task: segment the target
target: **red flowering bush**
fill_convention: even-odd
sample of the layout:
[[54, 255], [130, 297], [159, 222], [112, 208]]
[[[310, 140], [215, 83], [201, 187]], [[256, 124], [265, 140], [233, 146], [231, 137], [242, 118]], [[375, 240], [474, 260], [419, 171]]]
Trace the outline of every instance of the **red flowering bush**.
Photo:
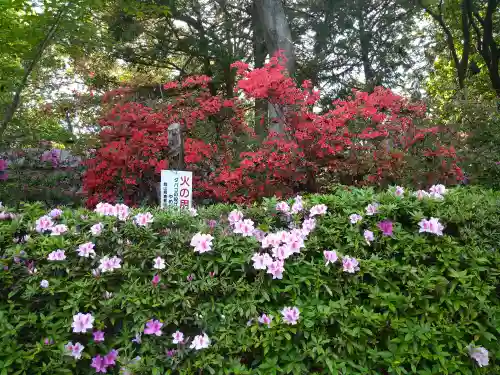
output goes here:
[[[371, 94], [355, 91], [350, 99], [334, 102], [335, 108], [321, 114], [314, 110], [320, 95], [307, 80], [299, 88], [279, 62], [281, 56], [275, 56], [262, 68], [250, 70], [247, 64], [239, 62], [232, 65], [237, 71], [236, 95], [231, 98], [211, 94], [208, 85], [210, 78], [205, 76], [190, 77], [182, 82], [170, 82], [163, 87], [173, 93], [170, 100], [154, 111], [137, 103], [118, 103], [101, 122], [102, 147], [90, 164], [85, 179], [85, 188], [89, 195], [88, 203], [92, 205], [101, 200], [114, 201], [120, 194], [129, 202], [136, 202], [153, 191], [159, 180], [159, 171], [167, 167], [167, 127], [173, 122], [181, 123], [185, 136], [185, 166], [194, 172], [196, 196], [218, 200], [239, 202], [250, 201], [269, 195], [288, 196], [301, 191], [319, 191], [324, 186], [333, 182], [355, 185], [377, 184], [384, 187], [394, 182], [425, 186], [438, 182], [453, 184], [462, 177], [454, 148], [449, 146], [449, 136], [438, 127], [429, 125], [424, 104], [411, 102], [387, 89], [379, 87]], [[265, 99], [275, 111], [270, 128], [279, 132], [271, 131], [262, 140], [255, 131], [254, 101]], [[262, 117], [260, 127], [266, 123]]]

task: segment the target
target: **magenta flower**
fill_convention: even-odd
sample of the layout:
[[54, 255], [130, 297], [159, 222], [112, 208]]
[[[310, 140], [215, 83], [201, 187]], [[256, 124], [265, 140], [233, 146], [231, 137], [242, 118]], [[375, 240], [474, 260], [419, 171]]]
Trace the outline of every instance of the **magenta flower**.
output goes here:
[[99, 330], [93, 332], [93, 337], [95, 342], [100, 342], [104, 341], [104, 332]]
[[118, 356], [118, 351], [114, 349], [112, 349], [109, 353], [104, 356], [104, 362], [106, 366], [113, 366], [117, 363], [115, 362]]
[[333, 263], [332, 264], [336, 262], [338, 258], [336, 251], [328, 251], [326, 250], [322, 253], [324, 253], [324, 257], [326, 261], [326, 264], [324, 265], [328, 266], [329, 263]]
[[95, 369], [96, 373], [107, 373], [107, 366], [104, 359], [101, 355], [98, 355], [92, 358], [91, 368], [92, 367]]
[[45, 338], [44, 340], [44, 344], [47, 345], [51, 345], [55, 342], [50, 338]]
[[296, 307], [285, 307], [281, 312], [283, 319], [284, 322], [290, 325], [295, 325], [298, 321], [300, 316], [300, 312], [298, 308]]
[[144, 334], [160, 336], [162, 335], [161, 327], [164, 325], [158, 320], [150, 320], [146, 323], [146, 327], [144, 330]]
[[425, 219], [423, 219], [419, 222], [420, 230], [419, 228], [419, 233], [425, 233], [423, 232], [434, 234], [440, 236], [444, 235], [443, 234], [442, 229], [443, 231], [444, 227], [439, 221], [439, 219], [431, 217], [429, 220]]
[[354, 273], [359, 270], [359, 263], [355, 258], [348, 256], [344, 256], [342, 260], [343, 266], [343, 271], [349, 273]]
[[157, 274], [155, 274], [151, 282], [154, 287], [155, 287], [159, 284], [160, 280], [160, 276]]
[[378, 227], [382, 232], [384, 236], [392, 236], [393, 232], [393, 225], [392, 221], [388, 220], [386, 220], [379, 222], [377, 225]]
[[184, 340], [184, 334], [181, 332], [180, 331], [176, 331], [176, 332], [172, 334], [173, 342], [175, 344], [182, 344]]
[[176, 353], [177, 351], [174, 349], [170, 349], [166, 351], [166, 355], [169, 357], [173, 357]]
[[258, 318], [258, 322], [269, 327], [273, 319], [273, 316], [265, 314], [263, 314]]
[[208, 224], [209, 228], [214, 229], [217, 225], [217, 221], [212, 219], [208, 221]]

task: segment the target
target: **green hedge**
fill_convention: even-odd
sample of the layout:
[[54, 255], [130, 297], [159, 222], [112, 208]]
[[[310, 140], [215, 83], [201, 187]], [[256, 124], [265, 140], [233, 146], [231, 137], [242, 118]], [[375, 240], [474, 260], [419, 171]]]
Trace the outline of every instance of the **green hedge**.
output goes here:
[[[417, 198], [407, 192], [404, 197], [396, 197], [393, 190], [378, 195], [371, 190], [340, 188], [328, 195], [306, 197], [305, 208], [318, 204], [327, 204], [328, 214], [316, 216], [316, 227], [305, 240], [305, 248], [285, 260], [283, 279], [274, 279], [264, 270], [255, 270], [251, 258], [261, 248], [257, 239], [233, 233], [227, 219], [233, 207], [221, 205], [200, 209], [196, 217], [169, 211], [151, 211], [155, 220], [145, 227], [137, 226], [132, 219], [134, 211], [126, 221], [83, 210], [67, 210], [55, 221], [67, 225], [69, 231], [59, 236], [36, 233], [35, 221], [49, 211], [37, 204], [23, 206], [13, 217], [1, 215], [0, 228], [0, 285], [0, 374], [95, 374], [91, 358], [111, 353], [107, 373], [123, 374], [500, 374], [500, 313], [499, 298], [500, 254], [500, 194], [475, 188], [462, 188], [449, 191], [443, 200]], [[243, 209], [244, 216], [253, 220], [261, 230], [271, 232], [302, 225], [304, 219], [300, 213], [290, 221], [276, 210], [276, 200], [267, 200], [260, 205]], [[104, 331], [104, 342], [96, 342], [92, 333], [73, 333], [73, 316], [78, 313], [91, 313], [94, 318], [93, 329]], [[214, 236], [212, 251], [197, 254], [189, 243], [198, 231]], [[445, 227], [443, 236], [418, 232], [420, 219], [437, 217]], [[120, 257], [122, 267], [96, 277], [95, 271], [104, 255]], [[468, 345], [489, 350], [489, 366], [480, 367], [470, 355]], [[296, 325], [286, 324], [280, 312], [286, 307], [297, 307], [301, 314]], [[90, 241], [95, 243], [96, 258], [78, 257], [77, 246]], [[69, 341], [85, 345], [80, 359], [72, 358], [63, 348]], [[359, 261], [359, 272], [344, 272], [341, 259], [348, 254]], [[163, 323], [161, 336], [144, 334], [145, 323], [154, 319]], [[206, 333], [210, 340], [209, 348], [191, 349], [193, 337]], [[383, 236], [376, 224], [386, 218], [394, 223], [393, 236]], [[333, 264], [325, 265], [324, 250], [335, 250], [340, 258]], [[48, 254], [58, 249], [65, 250], [66, 260], [48, 261]], [[372, 202], [379, 202], [379, 212], [372, 216], [365, 216], [365, 207]], [[173, 344], [171, 335], [178, 330], [184, 333], [185, 345]], [[100, 221], [105, 226], [101, 236], [92, 236], [89, 228]], [[153, 260], [159, 256], [165, 260], [165, 269], [153, 270]], [[369, 246], [362, 235], [365, 229], [373, 231], [375, 239]], [[360, 213], [364, 220], [356, 224], [350, 224], [349, 214]], [[258, 319], [263, 313], [273, 316], [271, 324], [259, 324]], [[157, 271], [161, 279], [156, 287], [151, 283]], [[141, 332], [140, 343], [132, 340]]]

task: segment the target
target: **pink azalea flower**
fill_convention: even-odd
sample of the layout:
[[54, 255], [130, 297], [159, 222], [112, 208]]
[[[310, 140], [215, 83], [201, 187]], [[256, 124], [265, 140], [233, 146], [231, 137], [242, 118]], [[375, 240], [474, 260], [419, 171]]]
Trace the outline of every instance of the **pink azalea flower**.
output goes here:
[[419, 190], [414, 193], [414, 195], [418, 198], [416, 199], [422, 200], [420, 199], [428, 198], [430, 196], [426, 191], [422, 190]]
[[423, 219], [419, 222], [420, 230], [419, 228], [419, 233], [425, 233], [423, 232], [434, 234], [440, 236], [444, 235], [443, 234], [442, 229], [443, 231], [444, 227], [439, 221], [439, 219], [431, 217], [429, 220], [425, 219]]
[[176, 353], [177, 351], [174, 349], [170, 349], [166, 351], [166, 355], [169, 357], [173, 357]]
[[289, 213], [290, 209], [290, 207], [287, 202], [283, 201], [282, 201], [276, 204], [276, 210], [278, 211], [286, 214]]
[[155, 287], [159, 284], [160, 280], [160, 276], [157, 274], [155, 274], [151, 282], [154, 287]]
[[405, 192], [404, 188], [400, 186], [396, 186], [394, 193], [397, 197], [401, 197], [404, 196], [404, 192]]
[[428, 195], [428, 196], [433, 199], [438, 200], [444, 200], [444, 196], [440, 194], [432, 192]]
[[37, 232], [42, 233], [46, 231], [51, 229], [54, 225], [54, 224], [51, 217], [47, 216], [41, 216], [35, 223]]
[[164, 325], [158, 320], [150, 320], [146, 323], [146, 327], [144, 330], [144, 334], [160, 336], [162, 335], [161, 327]]
[[94, 317], [89, 313], [86, 314], [80, 313], [77, 314], [73, 316], [73, 321], [72, 325], [74, 334], [75, 333], [84, 333], [88, 330], [93, 328]]
[[327, 210], [327, 206], [323, 204], [313, 206], [310, 210], [310, 217], [313, 217], [318, 215], [322, 215], [326, 214]]
[[49, 216], [54, 219], [60, 217], [63, 213], [63, 211], [62, 210], [55, 208], [57, 209], [53, 209], [49, 212]]
[[273, 261], [271, 257], [267, 253], [263, 254], [258, 253], [254, 253], [252, 257], [253, 265], [256, 270], [265, 270]]
[[278, 259], [269, 264], [267, 272], [273, 276], [273, 279], [282, 279], [284, 270], [284, 264], [283, 260]]
[[289, 256], [293, 254], [293, 253], [290, 248], [287, 244], [282, 244], [284, 245], [281, 245], [272, 249], [273, 257], [276, 259], [284, 260], [288, 258]]
[[434, 185], [429, 188], [429, 192], [432, 194], [443, 195], [445, 195], [447, 191], [445, 186], [441, 184], [436, 184], [438, 185]]
[[203, 335], [199, 335], [195, 336], [190, 346], [191, 349], [199, 350], [201, 349], [208, 348], [210, 345], [210, 340], [208, 336], [204, 333]]
[[362, 220], [362, 216], [358, 214], [351, 214], [349, 217], [351, 224], [355, 224]]
[[117, 363], [115, 362], [118, 356], [118, 351], [114, 349], [111, 350], [111, 351], [104, 356], [104, 362], [106, 366], [113, 366]]
[[243, 214], [242, 212], [237, 210], [234, 210], [230, 212], [228, 216], [228, 219], [231, 225], [234, 225], [235, 223], [240, 221], [243, 220]]
[[188, 209], [188, 213], [189, 212], [191, 216], [196, 217], [198, 214], [196, 209], [192, 207]]
[[307, 235], [314, 230], [314, 229], [316, 225], [316, 220], [313, 218], [308, 218], [310, 219], [305, 219], [302, 225], [302, 230], [305, 235]]
[[115, 257], [110, 258], [107, 256], [105, 256], [99, 260], [100, 264], [98, 268], [100, 269], [102, 273], [114, 271], [112, 270], [116, 269], [121, 268], [121, 259], [115, 256]]
[[153, 268], [159, 270], [164, 269], [166, 268], [165, 261], [164, 259], [158, 256], [158, 257], [154, 259], [153, 264]]
[[105, 226], [101, 223], [96, 223], [98, 224], [94, 224], [90, 229], [91, 234], [95, 236], [99, 236], [101, 234], [104, 227]]
[[115, 216], [117, 215], [117, 211], [116, 207], [111, 204], [107, 203], [98, 203], [96, 206], [95, 211], [94, 209], [95, 212], [105, 216]]
[[184, 340], [184, 334], [181, 332], [180, 331], [176, 331], [176, 332], [172, 334], [173, 339], [173, 343], [176, 344], [182, 344]]
[[136, 225], [141, 226], [146, 226], [154, 221], [153, 215], [151, 213], [147, 212], [148, 213], [141, 213], [137, 214], [134, 218]]
[[284, 322], [290, 325], [296, 325], [298, 321], [300, 316], [300, 312], [298, 308], [296, 307], [285, 307], [281, 312], [283, 319]]
[[58, 250], [53, 251], [48, 255], [47, 259], [51, 261], [61, 261], [66, 259], [65, 252], [66, 251], [62, 250], [58, 249]]
[[326, 250], [322, 253], [324, 253], [324, 257], [326, 261], [326, 266], [331, 263], [333, 264], [334, 263], [338, 260], [338, 257], [336, 251], [328, 251]]
[[382, 232], [384, 236], [392, 236], [393, 232], [393, 223], [389, 220], [385, 220], [380, 222], [377, 224], [378, 227]]
[[81, 359], [81, 356], [84, 349], [84, 346], [78, 342], [74, 344], [72, 342], [68, 342], [64, 347], [66, 351], [70, 355], [74, 357], [76, 359]]
[[91, 242], [87, 242], [87, 243], [82, 244], [78, 247], [77, 251], [79, 256], [88, 258], [89, 257], [93, 258], [96, 254], [94, 250], [95, 244]]
[[95, 342], [100, 342], [104, 341], [104, 332], [99, 330], [93, 332], [93, 337]]
[[91, 368], [92, 367], [95, 369], [96, 373], [107, 373], [107, 366], [104, 359], [101, 355], [98, 355], [92, 358]]
[[194, 250], [195, 252], [204, 253], [212, 250], [212, 241], [214, 237], [209, 234], [204, 234], [198, 233], [193, 236], [193, 237], [191, 241], [191, 246], [194, 246]]
[[258, 322], [262, 324], [267, 325], [269, 327], [270, 327], [273, 317], [269, 315], [263, 314], [258, 318]]
[[50, 229], [51, 231], [51, 235], [53, 236], [57, 236], [62, 234], [68, 231], [68, 227], [64, 224], [59, 224], [54, 226]]
[[372, 203], [367, 206], [365, 210], [366, 210], [366, 215], [371, 216], [376, 215], [374, 214], [378, 213], [379, 204], [377, 203]]
[[265, 237], [266, 236], [265, 232], [259, 229], [254, 229], [253, 233], [252, 234], [254, 238], [258, 241], [262, 241]]
[[374, 234], [373, 232], [369, 230], [365, 230], [363, 234], [366, 241], [369, 246], [371, 243], [371, 241], [374, 241]]
[[127, 205], [123, 204], [116, 204], [114, 209], [116, 216], [119, 220], [124, 221], [128, 218], [130, 211], [129, 207]]
[[296, 214], [302, 211], [304, 207], [303, 206], [302, 196], [297, 196], [295, 199], [293, 204], [291, 208], [291, 212], [292, 214]]
[[357, 271], [359, 271], [359, 262], [354, 258], [348, 256], [344, 256], [342, 260], [343, 266], [343, 271], [349, 273], [354, 273]]

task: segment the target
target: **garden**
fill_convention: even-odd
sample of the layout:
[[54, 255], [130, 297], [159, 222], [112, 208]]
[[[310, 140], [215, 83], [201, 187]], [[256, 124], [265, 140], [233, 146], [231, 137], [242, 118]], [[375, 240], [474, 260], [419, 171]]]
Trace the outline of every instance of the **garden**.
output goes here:
[[500, 135], [499, 1], [304, 1], [256, 0], [204, 2], [114, 0], [34, 3], [23, 0], [0, 5], [0, 81], [0, 375], [113, 374], [127, 375], [420, 374], [500, 374]]

